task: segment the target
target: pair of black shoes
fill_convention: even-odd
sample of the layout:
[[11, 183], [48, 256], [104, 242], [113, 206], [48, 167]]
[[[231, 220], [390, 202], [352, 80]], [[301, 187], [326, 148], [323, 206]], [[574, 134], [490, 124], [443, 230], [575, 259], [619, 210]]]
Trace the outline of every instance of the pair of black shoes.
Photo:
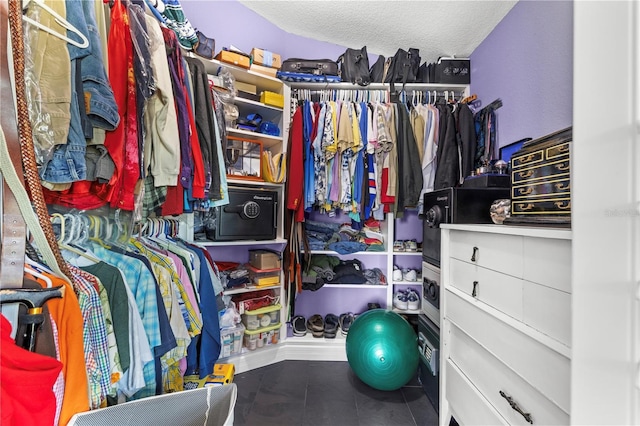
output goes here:
[[335, 338], [340, 328], [342, 335], [346, 336], [352, 323], [355, 319], [355, 315], [349, 312], [338, 316], [334, 314], [327, 314], [324, 318], [318, 314], [313, 315], [307, 319], [299, 314], [291, 320], [293, 335], [298, 337], [305, 336], [308, 331], [311, 332], [314, 337]]
[[308, 319], [306, 323], [307, 328], [312, 334], [315, 337], [335, 338], [336, 337], [339, 325], [339, 318], [334, 314], [328, 314], [323, 318], [320, 314], [315, 314]]

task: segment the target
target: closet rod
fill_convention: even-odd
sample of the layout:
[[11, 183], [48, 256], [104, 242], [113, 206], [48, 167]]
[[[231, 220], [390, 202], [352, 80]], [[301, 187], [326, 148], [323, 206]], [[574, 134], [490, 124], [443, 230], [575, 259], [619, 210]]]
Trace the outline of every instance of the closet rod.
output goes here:
[[[315, 91], [328, 89], [351, 90], [390, 90], [390, 84], [386, 83], [372, 83], [367, 86], [361, 86], [349, 83], [326, 83], [284, 82], [292, 89], [306, 89]], [[431, 90], [444, 91], [452, 91], [459, 93], [468, 89], [468, 85], [460, 84], [423, 83], [407, 83], [405, 86], [405, 92], [412, 91], [427, 91]], [[397, 83], [395, 87], [398, 91], [402, 90], [402, 84]]]

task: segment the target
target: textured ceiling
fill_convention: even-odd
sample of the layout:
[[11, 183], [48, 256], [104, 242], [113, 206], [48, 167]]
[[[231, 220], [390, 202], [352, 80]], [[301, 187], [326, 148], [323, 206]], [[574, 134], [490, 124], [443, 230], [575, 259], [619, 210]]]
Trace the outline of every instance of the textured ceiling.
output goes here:
[[468, 57], [517, 2], [517, 0], [479, 0], [469, 1], [447, 0], [394, 0], [380, 1], [344, 0], [340, 1], [326, 0], [295, 0], [291, 1], [255, 0], [240, 0], [240, 2], [283, 30], [293, 34], [352, 48], [359, 48], [366, 45], [368, 53], [392, 56], [398, 48], [418, 48], [423, 61], [433, 62], [440, 56]]

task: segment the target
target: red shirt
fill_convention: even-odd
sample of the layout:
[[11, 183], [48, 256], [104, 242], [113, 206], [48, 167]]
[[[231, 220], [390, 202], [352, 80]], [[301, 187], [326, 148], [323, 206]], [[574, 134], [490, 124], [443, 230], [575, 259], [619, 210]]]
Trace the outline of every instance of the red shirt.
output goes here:
[[53, 358], [26, 350], [16, 345], [10, 335], [11, 331], [11, 324], [4, 316], [0, 315], [0, 375], [2, 379], [0, 383], [0, 423], [4, 426], [29, 426], [50, 425], [54, 424], [56, 409], [56, 400], [53, 390], [53, 386], [62, 368], [62, 364]]

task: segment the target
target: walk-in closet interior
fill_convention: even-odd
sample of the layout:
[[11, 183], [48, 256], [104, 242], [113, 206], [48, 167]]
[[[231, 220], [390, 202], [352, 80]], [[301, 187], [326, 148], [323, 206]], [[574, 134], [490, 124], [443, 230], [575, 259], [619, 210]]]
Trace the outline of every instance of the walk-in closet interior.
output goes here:
[[0, 0], [0, 159], [2, 214], [0, 233], [0, 416], [2, 425], [320, 425], [640, 424], [640, 78], [640, 6], [636, 1], [498, 0], [463, 1], [41, 0]]

